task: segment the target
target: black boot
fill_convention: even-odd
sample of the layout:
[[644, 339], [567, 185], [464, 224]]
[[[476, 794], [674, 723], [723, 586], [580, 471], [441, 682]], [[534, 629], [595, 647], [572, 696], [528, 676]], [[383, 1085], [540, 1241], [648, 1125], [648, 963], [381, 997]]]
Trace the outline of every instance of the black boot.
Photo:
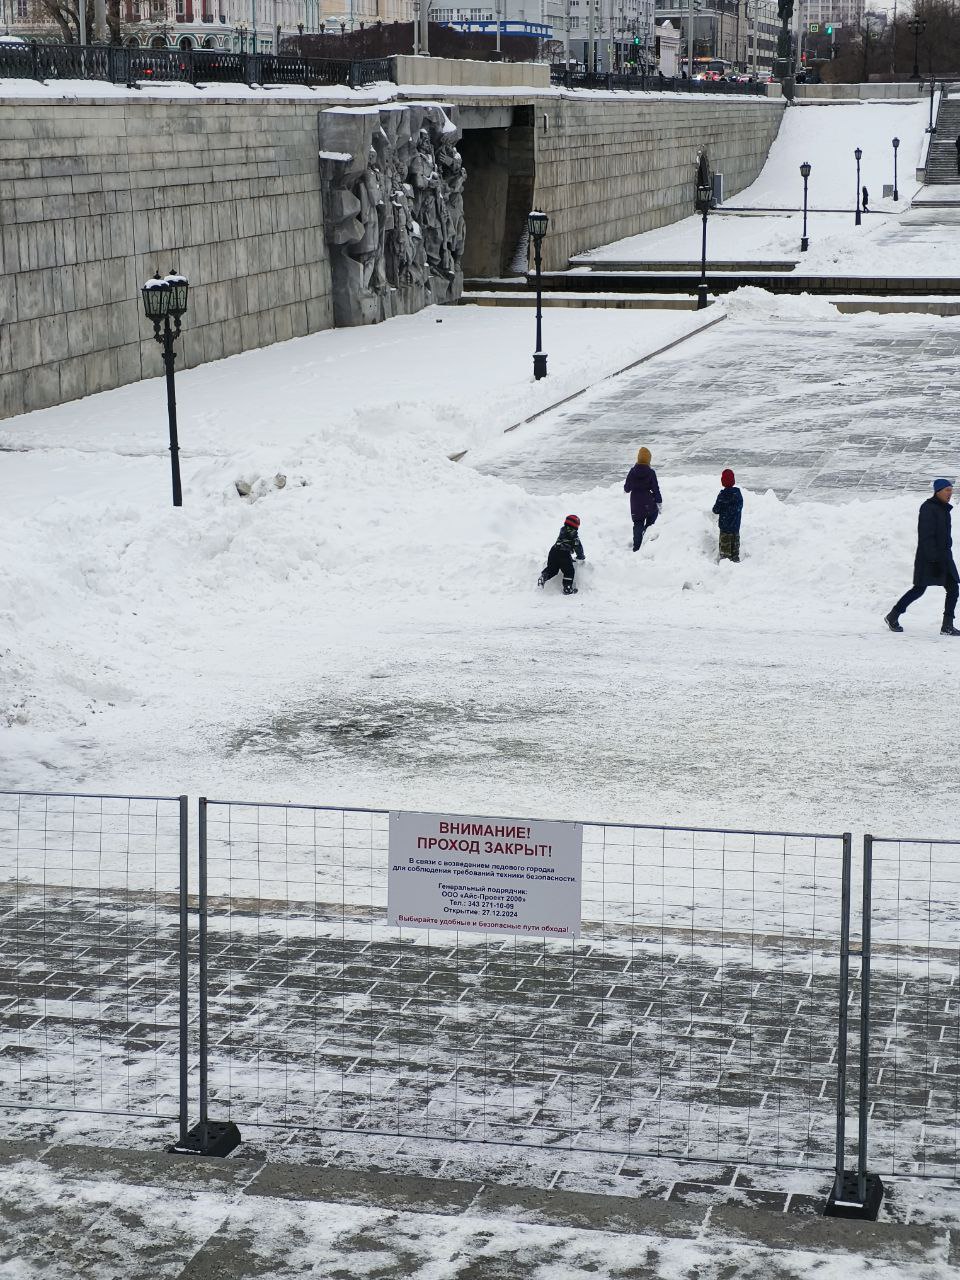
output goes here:
[[576, 594], [578, 590], [572, 583], [564, 582], [563, 587], [563, 594]]
[[960, 631], [954, 625], [954, 619], [951, 617], [944, 616], [941, 628], [941, 634], [951, 636], [960, 636]]
[[903, 633], [903, 628], [899, 622], [899, 616], [892, 612], [885, 616], [883, 620], [891, 631], [899, 633]]
[[545, 584], [545, 579], [544, 574], [542, 571], [537, 580], [537, 585], [539, 588], [543, 588]]

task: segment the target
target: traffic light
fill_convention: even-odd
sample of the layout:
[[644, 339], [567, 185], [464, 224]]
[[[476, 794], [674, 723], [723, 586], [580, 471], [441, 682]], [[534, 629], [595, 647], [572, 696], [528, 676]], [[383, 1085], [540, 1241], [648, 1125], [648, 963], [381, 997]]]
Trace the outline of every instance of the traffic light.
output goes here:
[[832, 36], [834, 30], [833, 25], [829, 24], [824, 27], [825, 34]]
[[637, 35], [633, 35], [633, 45], [637, 47], [640, 43], [640, 37]]

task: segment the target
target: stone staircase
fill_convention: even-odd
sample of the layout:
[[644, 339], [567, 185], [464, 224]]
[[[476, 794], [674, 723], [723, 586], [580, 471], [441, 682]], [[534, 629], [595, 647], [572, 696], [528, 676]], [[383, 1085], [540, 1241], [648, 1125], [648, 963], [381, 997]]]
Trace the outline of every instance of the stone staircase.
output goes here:
[[[957, 171], [957, 159], [956, 140], [960, 132], [960, 97], [948, 97], [945, 93], [941, 100], [936, 122], [936, 132], [931, 139], [925, 170], [924, 185], [960, 185], [960, 178]], [[956, 90], [956, 86], [950, 86], [947, 91]]]

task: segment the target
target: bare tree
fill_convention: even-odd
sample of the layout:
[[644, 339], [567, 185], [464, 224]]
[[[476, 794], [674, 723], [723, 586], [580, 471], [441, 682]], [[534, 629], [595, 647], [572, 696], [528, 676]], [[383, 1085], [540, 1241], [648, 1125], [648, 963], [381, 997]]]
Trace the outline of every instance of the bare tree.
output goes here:
[[[59, 27], [65, 43], [80, 43], [80, 4], [84, 3], [84, 14], [88, 41], [91, 40], [94, 28], [94, 0], [40, 0], [41, 12]], [[120, 0], [107, 0], [106, 9], [106, 17], [109, 42], [118, 45], [121, 41], [121, 27]]]

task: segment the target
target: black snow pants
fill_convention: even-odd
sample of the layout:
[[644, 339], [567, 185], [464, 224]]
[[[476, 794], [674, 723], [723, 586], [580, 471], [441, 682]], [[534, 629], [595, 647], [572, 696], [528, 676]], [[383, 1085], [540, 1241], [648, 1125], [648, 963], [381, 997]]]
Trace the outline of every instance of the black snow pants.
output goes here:
[[549, 581], [559, 573], [562, 573], [564, 587], [570, 586], [574, 583], [575, 573], [574, 558], [570, 552], [557, 545], [550, 547], [547, 560], [547, 564], [542, 574], [543, 582]]

